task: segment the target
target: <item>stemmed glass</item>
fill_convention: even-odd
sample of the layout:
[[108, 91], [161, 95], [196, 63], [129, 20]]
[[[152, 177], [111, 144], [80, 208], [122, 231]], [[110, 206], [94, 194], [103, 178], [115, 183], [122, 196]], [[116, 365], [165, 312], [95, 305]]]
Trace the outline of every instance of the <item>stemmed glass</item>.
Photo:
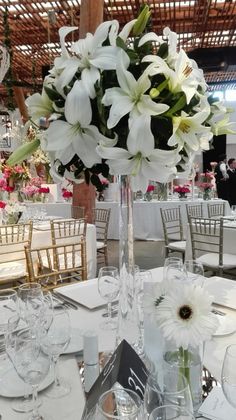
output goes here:
[[183, 268], [183, 262], [181, 258], [177, 257], [166, 257], [165, 260], [163, 270], [163, 280], [166, 280], [167, 276], [167, 271], [169, 266], [174, 265], [179, 266], [179, 268], [180, 270], [182, 266]]
[[195, 285], [198, 285], [202, 287], [204, 286], [204, 269], [202, 263], [198, 262], [194, 260], [186, 260], [184, 264], [184, 267], [187, 274], [187, 280], [190, 280], [191, 283]]
[[165, 279], [169, 281], [172, 284], [177, 281], [178, 282], [182, 282], [180, 283], [186, 282], [187, 278], [187, 273], [186, 273], [184, 265], [183, 265], [182, 261], [176, 261], [168, 264], [165, 275], [166, 277]]
[[191, 395], [190, 391], [189, 386], [185, 377], [181, 373], [177, 374], [169, 369], [164, 370], [163, 385], [161, 389], [154, 374], [150, 374], [147, 380], [144, 396], [144, 409], [146, 414], [150, 415], [154, 408], [164, 405], [176, 405], [186, 409], [193, 414], [193, 407]]
[[0, 334], [4, 334], [6, 331], [8, 323], [9, 318], [13, 316], [15, 314], [17, 314], [18, 308], [18, 303], [17, 294], [15, 290], [11, 289], [2, 289], [4, 290], [0, 290]]
[[108, 315], [105, 321], [101, 325], [102, 328], [107, 329], [115, 329], [117, 326], [117, 324], [112, 318], [111, 304], [118, 296], [120, 288], [120, 284], [118, 270], [116, 267], [111, 266], [108, 266], [100, 268], [98, 276], [98, 289], [99, 293], [103, 299], [107, 301], [108, 305], [107, 306], [107, 311]]
[[233, 217], [233, 221], [235, 222], [236, 218], [236, 205], [232, 205], [231, 208], [231, 213]]
[[16, 370], [21, 379], [26, 383], [32, 385], [33, 392], [32, 399], [34, 403], [33, 408], [32, 415], [29, 420], [43, 420], [46, 418], [38, 412], [38, 404], [37, 400], [38, 392], [38, 388], [41, 382], [44, 380], [48, 373], [50, 368], [50, 357], [42, 351], [39, 343], [37, 338], [30, 329], [26, 329], [16, 334], [15, 340], [15, 344], [13, 362]]
[[236, 407], [236, 344], [232, 344], [227, 347], [226, 350], [223, 363], [221, 378], [222, 389], [227, 400], [235, 409]]
[[194, 420], [194, 416], [187, 410], [182, 408], [175, 405], [164, 405], [166, 406], [161, 406], [157, 408], [155, 408], [149, 417], [149, 420]]
[[43, 292], [40, 284], [31, 282], [22, 284], [18, 289], [19, 309], [21, 318], [25, 321], [31, 326], [37, 322], [38, 316], [38, 312], [42, 303], [43, 297]]
[[101, 395], [97, 404], [96, 411], [96, 420], [143, 420], [144, 416], [142, 406], [142, 401], [138, 395], [134, 391], [123, 389], [114, 389], [108, 391]]
[[66, 395], [70, 392], [71, 388], [69, 384], [58, 376], [58, 363], [59, 357], [67, 347], [69, 343], [71, 337], [71, 333], [70, 320], [68, 312], [62, 308], [54, 312], [54, 315], [51, 324], [48, 329], [47, 333], [41, 340], [43, 350], [51, 357], [53, 364], [54, 368], [55, 380], [53, 386], [47, 391], [46, 396], [53, 398], [59, 398]]

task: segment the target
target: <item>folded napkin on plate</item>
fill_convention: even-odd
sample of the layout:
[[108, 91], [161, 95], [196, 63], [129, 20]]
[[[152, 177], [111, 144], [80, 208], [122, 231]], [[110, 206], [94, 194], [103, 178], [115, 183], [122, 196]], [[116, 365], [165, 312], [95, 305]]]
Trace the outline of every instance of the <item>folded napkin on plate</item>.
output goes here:
[[236, 420], [236, 409], [231, 406], [226, 399], [221, 388], [217, 387], [214, 387], [199, 409], [199, 414], [204, 415], [207, 419], [216, 420]]

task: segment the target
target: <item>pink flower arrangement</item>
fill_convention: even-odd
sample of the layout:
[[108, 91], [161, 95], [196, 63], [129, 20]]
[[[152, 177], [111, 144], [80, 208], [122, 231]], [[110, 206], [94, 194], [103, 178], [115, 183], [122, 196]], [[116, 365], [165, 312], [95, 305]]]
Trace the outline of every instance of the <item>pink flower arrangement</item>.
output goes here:
[[50, 193], [50, 191], [49, 187], [41, 187], [38, 189], [38, 193], [41, 194], [46, 194]]
[[7, 185], [6, 180], [3, 178], [1, 178], [0, 181], [0, 190], [4, 191]]
[[39, 190], [39, 188], [35, 186], [31, 185], [27, 185], [27, 186], [21, 189], [21, 192], [27, 197], [32, 197], [36, 194], [38, 194]]
[[145, 192], [153, 192], [154, 190], [154, 185], [148, 185], [147, 191]]
[[44, 180], [40, 177], [33, 177], [32, 179], [31, 177], [31, 181], [30, 179], [29, 185], [32, 185], [37, 187], [40, 188], [43, 181]]
[[190, 190], [188, 186], [187, 185], [183, 186], [179, 186], [181, 185], [174, 187], [174, 192], [176, 192], [181, 195], [186, 195], [184, 194], [190, 193]]
[[2, 189], [5, 191], [9, 193], [10, 193], [14, 191], [14, 187], [12, 186], [7, 185]]
[[200, 173], [200, 178], [198, 182], [196, 184], [198, 187], [204, 191], [211, 189], [214, 187], [214, 174], [211, 172]]
[[0, 201], [0, 209], [4, 209], [6, 206], [6, 202], [2, 201]]
[[69, 199], [70, 198], [73, 196], [73, 193], [70, 191], [64, 189], [62, 193], [63, 198]]

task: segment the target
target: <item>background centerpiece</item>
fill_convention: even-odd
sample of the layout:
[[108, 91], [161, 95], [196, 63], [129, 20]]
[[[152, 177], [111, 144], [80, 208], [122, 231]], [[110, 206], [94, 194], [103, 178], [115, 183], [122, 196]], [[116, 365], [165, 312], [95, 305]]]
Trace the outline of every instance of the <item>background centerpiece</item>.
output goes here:
[[174, 187], [174, 192], [179, 194], [178, 195], [180, 200], [186, 200], [187, 198], [187, 194], [191, 193], [190, 192], [189, 186], [187, 185], [179, 186], [181, 185]]
[[[119, 338], [126, 338], [132, 345], [137, 342], [139, 335], [136, 326], [134, 274], [132, 202], [132, 191], [140, 190], [145, 194], [150, 180], [165, 183], [174, 178], [177, 172], [190, 169], [195, 153], [201, 149], [208, 149], [213, 135], [211, 122], [215, 112], [219, 112], [217, 99], [210, 98], [206, 91], [207, 87], [202, 72], [183, 50], [177, 48], [177, 35], [168, 28], [163, 29], [163, 37], [146, 31], [150, 14], [147, 4], [142, 10], [138, 18], [129, 22], [120, 30], [118, 21], [114, 20], [102, 23], [93, 34], [88, 33], [84, 39], [73, 42], [70, 48], [66, 48], [65, 37], [77, 28], [60, 28], [61, 56], [56, 58], [49, 75], [44, 80], [42, 94], [37, 93], [27, 99], [27, 103], [32, 120], [36, 125], [43, 116], [48, 120], [48, 127], [40, 137], [23, 146], [25, 154], [29, 154], [36, 149], [40, 141], [42, 150], [47, 151], [51, 164], [51, 173], [56, 180], [64, 176], [68, 179], [75, 180], [84, 174], [85, 178], [96, 185], [100, 182], [98, 175], [118, 175], [120, 186], [120, 270], [121, 278]], [[10, 158], [11, 164], [22, 153], [22, 148]], [[215, 126], [222, 123], [219, 118]]]
[[212, 195], [212, 191], [214, 187], [214, 182], [215, 178], [213, 173], [209, 172], [204, 172], [206, 173], [201, 173], [199, 177], [199, 182], [198, 180], [197, 185], [203, 193], [203, 198], [204, 200], [208, 200], [211, 199]]

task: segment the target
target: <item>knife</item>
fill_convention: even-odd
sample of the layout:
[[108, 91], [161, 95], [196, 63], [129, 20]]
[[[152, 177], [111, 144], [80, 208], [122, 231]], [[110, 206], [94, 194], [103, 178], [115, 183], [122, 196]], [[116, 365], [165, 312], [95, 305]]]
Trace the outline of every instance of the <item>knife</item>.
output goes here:
[[78, 307], [75, 303], [70, 300], [70, 298], [65, 297], [59, 293], [53, 291], [52, 294], [53, 296], [63, 303], [65, 303], [72, 309], [77, 310], [78, 308]]

